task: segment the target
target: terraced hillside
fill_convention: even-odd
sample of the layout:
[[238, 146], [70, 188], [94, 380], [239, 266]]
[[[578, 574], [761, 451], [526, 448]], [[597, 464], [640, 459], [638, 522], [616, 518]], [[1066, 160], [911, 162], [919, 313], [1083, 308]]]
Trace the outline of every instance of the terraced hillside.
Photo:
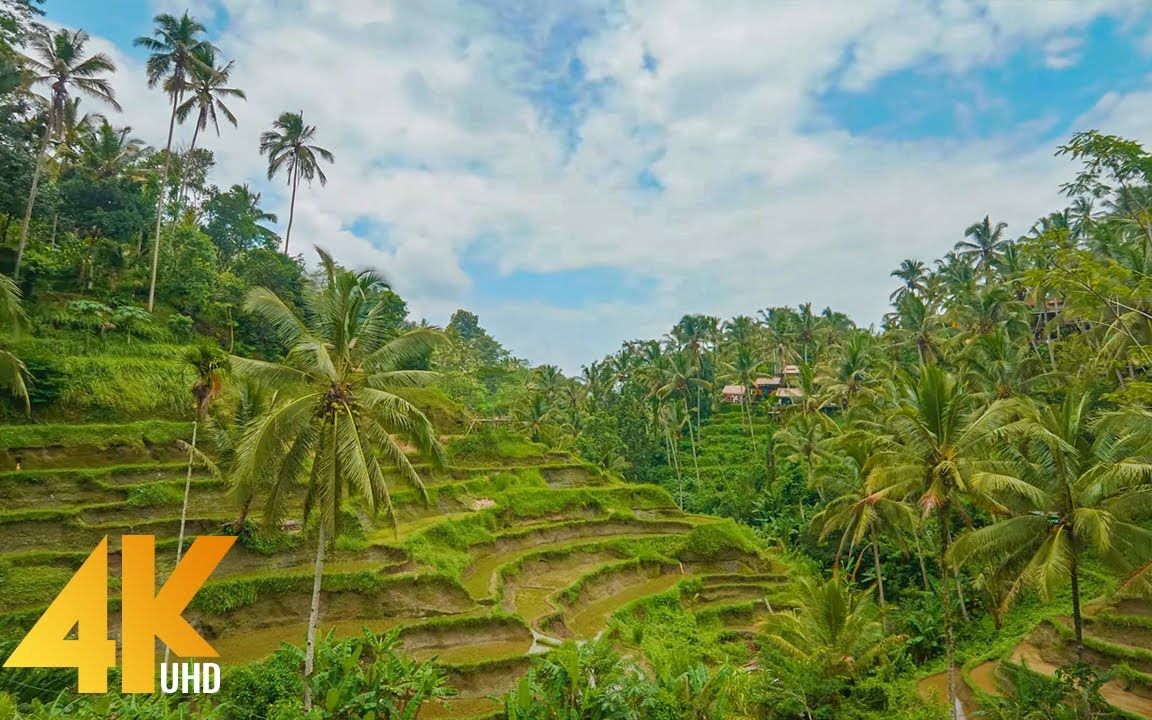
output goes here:
[[[404, 488], [393, 492], [399, 522], [395, 528], [352, 504], [344, 509], [344, 533], [335, 541], [325, 566], [322, 628], [343, 635], [399, 628], [405, 646], [419, 657], [437, 657], [460, 695], [446, 708], [434, 708], [430, 716], [468, 717], [493, 710], [491, 696], [508, 691], [534, 655], [567, 638], [589, 639], [612, 627], [623, 645], [644, 646], [615, 616], [634, 618], [655, 603], [674, 603], [706, 632], [728, 642], [738, 654], [784, 579], [782, 568], [760, 552], [733, 522], [682, 513], [667, 492], [655, 486], [632, 485], [512, 435], [495, 435], [485, 440], [447, 438], [451, 464], [443, 469], [422, 468], [431, 502]], [[8, 427], [0, 430], [0, 632], [19, 632], [31, 624], [99, 540], [108, 534], [114, 553], [122, 533], [157, 534], [161, 568], [174, 553], [186, 465], [179, 441], [189, 424], [157, 421], [125, 424]], [[278, 531], [246, 535], [225, 559], [186, 614], [229, 664], [260, 660], [285, 642], [303, 642], [310, 599], [315, 529], [294, 523]], [[191, 534], [225, 532], [238, 515], [224, 483], [201, 467], [193, 475], [188, 525]], [[111, 624], [118, 624], [114, 599]]]
[[[1111, 676], [1100, 689], [1102, 697], [1114, 707], [1135, 718], [1152, 718], [1152, 604], [1140, 599], [1116, 599], [1095, 603], [1086, 608], [1084, 635], [1085, 652], [1083, 659], [1102, 675], [1107, 673]], [[976, 659], [962, 667], [959, 694], [966, 715], [971, 718], [981, 696], [1002, 694], [1011, 685], [1013, 672], [1031, 672], [1054, 677], [1059, 668], [1077, 660], [1071, 617], [1054, 617], [1044, 621], [1020, 642], [998, 657]], [[919, 690], [924, 697], [946, 697], [946, 677], [941, 673], [922, 679]]]

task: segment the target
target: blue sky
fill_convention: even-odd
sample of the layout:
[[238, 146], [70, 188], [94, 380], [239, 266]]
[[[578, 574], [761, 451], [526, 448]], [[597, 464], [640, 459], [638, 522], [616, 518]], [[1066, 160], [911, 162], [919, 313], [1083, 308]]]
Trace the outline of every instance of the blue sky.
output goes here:
[[[970, 221], [989, 212], [1023, 234], [1035, 218], [1059, 207], [1058, 186], [1072, 170], [1051, 151], [1074, 130], [1091, 126], [1152, 141], [1152, 11], [1140, 0], [1033, 3], [984, 0], [890, 0], [813, 4], [735, 0], [720, 7], [702, 0], [429, 0], [420, 4], [371, 0], [192, 0], [192, 10], [236, 67], [234, 79], [250, 93], [238, 127], [206, 142], [217, 155], [216, 183], [253, 182], [271, 209], [287, 219], [285, 187], [265, 180], [254, 137], [283, 109], [303, 108], [337, 158], [328, 187], [306, 189], [298, 203], [294, 245], [320, 244], [351, 264], [380, 265], [421, 316], [443, 323], [455, 307], [468, 307], [518, 355], [575, 369], [631, 338], [662, 333], [683, 313], [750, 314], [767, 305], [809, 302], [844, 310], [864, 325], [880, 319], [891, 283], [888, 272], [907, 256], [929, 260], [947, 251]], [[163, 100], [143, 87], [142, 56], [130, 40], [149, 31], [152, 14], [185, 9], [171, 0], [47, 0], [49, 20], [89, 31], [119, 59], [123, 121], [152, 144], [164, 139]]]

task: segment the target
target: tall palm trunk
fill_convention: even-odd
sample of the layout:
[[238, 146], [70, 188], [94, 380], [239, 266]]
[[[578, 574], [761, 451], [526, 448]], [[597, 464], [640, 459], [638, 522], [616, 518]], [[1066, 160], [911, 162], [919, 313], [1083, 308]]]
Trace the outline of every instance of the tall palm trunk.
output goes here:
[[43, 169], [43, 165], [46, 158], [48, 145], [52, 134], [50, 127], [46, 127], [44, 136], [38, 154], [30, 189], [28, 201], [22, 224], [14, 270], [14, 278], [19, 278], [31, 217], [38, 189], [38, 182]]
[[238, 534], [243, 530], [250, 512], [251, 505], [254, 495], [249, 493], [249, 495], [242, 504], [240, 512], [237, 518], [233, 523], [233, 532]]
[[[182, 206], [186, 196], [186, 192], [188, 188], [186, 166], [181, 174], [180, 187], [180, 191], [177, 199], [178, 205]], [[190, 155], [195, 150], [201, 123], [197, 122], [191, 141], [189, 148], [186, 155]]]
[[[176, 564], [179, 565], [182, 555], [190, 493], [190, 487], [197, 442], [199, 414], [193, 423], [193, 430], [189, 452], [183, 500], [176, 552]], [[165, 650], [164, 663], [169, 661], [170, 650], [166, 645]]]
[[931, 585], [929, 579], [921, 543], [919, 527], [914, 528], [913, 536], [915, 544], [915, 550], [918, 561], [924, 587], [925, 591], [931, 591]]
[[669, 453], [669, 457], [675, 471], [679, 488], [679, 508], [683, 512], [684, 502], [684, 496], [683, 477], [681, 467], [679, 461], [677, 449], [673, 441], [670, 425], [663, 421], [665, 431], [666, 443]]
[[1082, 661], [1084, 648], [1083, 641], [1083, 622], [1080, 598], [1080, 592], [1078, 572], [1078, 553], [1075, 547], [1075, 535], [1070, 525], [1068, 531], [1072, 549], [1069, 566], [1071, 585], [1073, 622], [1075, 635], [1077, 655], [1078, 660]]
[[286, 229], [284, 250], [286, 256], [288, 253], [290, 238], [294, 217], [294, 208], [297, 192], [299, 173], [298, 167], [294, 167], [292, 175], [292, 189], [290, 203], [290, 210], [289, 221]]
[[[956, 592], [962, 617], [965, 622], [969, 622], [970, 618], [966, 606], [966, 601], [963, 590], [960, 572], [958, 567], [953, 567], [953, 573], [956, 583]], [[950, 545], [951, 539], [951, 529], [946, 527], [945, 529]]]
[[940, 580], [941, 584], [946, 653], [947, 694], [950, 717], [954, 720], [960, 720], [957, 703], [956, 676], [954, 658], [954, 639], [950, 581], [951, 577], [946, 559], [949, 546], [950, 535], [947, 528], [949, 510], [946, 504], [941, 510], [938, 517]]
[[325, 537], [325, 521], [321, 513], [319, 528], [315, 564], [314, 580], [307, 634], [304, 673], [304, 709], [306, 713], [312, 709], [312, 691], [308, 682], [314, 667], [316, 636], [319, 617], [320, 601], [324, 559]]
[[885, 607], [886, 603], [879, 551], [878, 550], [878, 544], [875, 532], [873, 532], [871, 542], [872, 547], [874, 564], [877, 580], [878, 593], [879, 603], [881, 608]]
[[692, 451], [695, 475], [698, 489], [701, 483], [695, 433], [691, 421], [690, 414], [690, 410], [685, 396], [685, 405], [686, 419], [689, 430], [690, 447]]
[[151, 277], [148, 302], [148, 311], [152, 312], [154, 308], [155, 295], [158, 267], [158, 260], [160, 244], [160, 234], [163, 216], [163, 206], [167, 188], [171, 154], [171, 148], [180, 94], [174, 92], [162, 174], [159, 179], [154, 242], [151, 266]]

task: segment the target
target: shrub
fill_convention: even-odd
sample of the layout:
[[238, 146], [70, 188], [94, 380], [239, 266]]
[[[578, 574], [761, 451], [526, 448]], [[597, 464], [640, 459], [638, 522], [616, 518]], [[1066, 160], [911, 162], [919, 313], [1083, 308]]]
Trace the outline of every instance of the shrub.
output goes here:
[[751, 530], [730, 520], [698, 525], [684, 539], [680, 548], [680, 554], [702, 557], [713, 557], [727, 551], [736, 551], [746, 553], [754, 553], [758, 551], [758, 542]]
[[225, 703], [224, 720], [264, 720], [267, 708], [280, 703], [298, 703], [303, 691], [302, 674], [303, 658], [301, 648], [286, 644], [264, 661], [241, 666], [228, 670], [222, 680], [222, 699]]

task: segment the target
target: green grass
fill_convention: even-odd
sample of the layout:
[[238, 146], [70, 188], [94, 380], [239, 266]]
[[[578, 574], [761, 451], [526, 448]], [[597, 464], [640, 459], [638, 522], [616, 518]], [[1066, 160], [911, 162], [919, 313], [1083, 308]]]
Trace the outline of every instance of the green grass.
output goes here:
[[[193, 368], [182, 360], [154, 358], [147, 355], [136, 357], [114, 355], [74, 356], [56, 356], [38, 359], [46, 363], [55, 377], [54, 398], [38, 412], [69, 419], [116, 421], [157, 417], [174, 418], [191, 416], [193, 403], [190, 389], [195, 380]], [[141, 353], [147, 353], [146, 346], [141, 345]], [[24, 358], [31, 365], [33, 358]]]
[[751, 529], [746, 526], [738, 524], [731, 520], [725, 520], [716, 522], [698, 525], [684, 538], [680, 546], [679, 556], [714, 557], [728, 551], [750, 554], [760, 554], [761, 550], [760, 544]]
[[[182, 421], [152, 420], [142, 420], [125, 423], [46, 424], [12, 425], [0, 426], [0, 449], [33, 448], [64, 446], [88, 446], [104, 449], [116, 446], [168, 445], [179, 439], [189, 439], [191, 434], [191, 423]], [[45, 470], [40, 472], [62, 472]]]
[[670, 559], [654, 555], [646, 557], [638, 557], [602, 565], [595, 569], [578, 577], [575, 581], [555, 594], [555, 599], [568, 605], [578, 602], [581, 595], [591, 584], [610, 577], [634, 571], [659, 573], [665, 570], [670, 570], [676, 567], [675, 562]]

